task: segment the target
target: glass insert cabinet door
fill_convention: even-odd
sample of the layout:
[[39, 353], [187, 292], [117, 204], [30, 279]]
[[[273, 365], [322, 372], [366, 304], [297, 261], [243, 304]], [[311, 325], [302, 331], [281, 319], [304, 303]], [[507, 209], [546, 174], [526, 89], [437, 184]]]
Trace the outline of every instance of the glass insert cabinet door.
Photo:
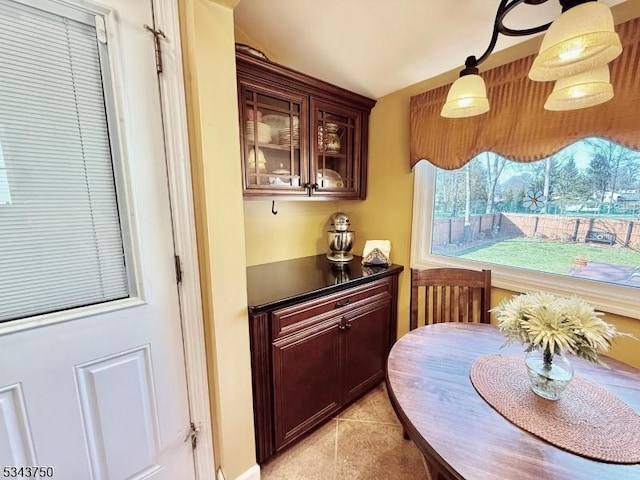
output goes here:
[[276, 196], [280, 195], [308, 197], [360, 198], [363, 179], [362, 152], [362, 111], [304, 94], [259, 85], [243, 80], [240, 84], [240, 130], [242, 156], [243, 190], [245, 196]]
[[309, 194], [308, 137], [308, 115], [307, 110], [308, 100], [306, 96], [264, 90], [258, 87], [241, 83], [240, 126], [242, 154], [243, 188], [246, 194], [256, 193], [260, 195], [284, 193], [305, 196]]
[[359, 191], [361, 175], [360, 149], [361, 141], [361, 112], [344, 107], [324, 102], [311, 98], [311, 160], [310, 165], [313, 191], [326, 196], [357, 197]]

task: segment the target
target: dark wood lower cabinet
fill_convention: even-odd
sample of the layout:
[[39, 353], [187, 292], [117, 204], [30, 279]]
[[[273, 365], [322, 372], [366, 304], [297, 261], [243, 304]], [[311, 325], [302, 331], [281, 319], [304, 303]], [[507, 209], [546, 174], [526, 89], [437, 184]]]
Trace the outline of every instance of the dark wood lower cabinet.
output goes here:
[[285, 446], [306, 432], [319, 422], [339, 409], [341, 402], [340, 379], [342, 332], [335, 321], [331, 320], [314, 328], [275, 342], [273, 346], [275, 445], [276, 450]]
[[384, 378], [387, 356], [396, 335], [397, 290], [398, 272], [392, 275], [324, 296], [275, 310], [250, 315], [250, 325], [257, 455], [258, 462], [263, 463], [280, 450], [294, 442], [376, 385]]
[[343, 390], [342, 403], [350, 402], [377, 384], [384, 376], [385, 367], [389, 344], [389, 330], [391, 314], [391, 299], [389, 298], [372, 304], [348, 319], [352, 327], [342, 338], [344, 345], [343, 375], [342, 382]]

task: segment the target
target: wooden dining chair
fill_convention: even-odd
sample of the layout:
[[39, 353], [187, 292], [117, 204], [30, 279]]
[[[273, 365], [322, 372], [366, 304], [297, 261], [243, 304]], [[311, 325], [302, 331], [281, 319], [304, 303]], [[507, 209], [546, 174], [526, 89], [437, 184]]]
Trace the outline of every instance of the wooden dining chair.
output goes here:
[[[411, 269], [410, 316], [410, 330], [417, 328], [420, 315], [420, 307], [423, 307], [424, 324], [450, 322], [465, 322], [490, 323], [491, 291], [491, 270], [485, 270], [481, 271], [457, 268], [435, 268], [431, 269]], [[405, 440], [409, 440], [409, 435], [403, 426], [403, 436]], [[434, 480], [443, 478], [439, 475]], [[426, 466], [428, 461], [423, 457]], [[432, 470], [428, 468], [430, 475]]]
[[448, 322], [463, 322], [490, 323], [491, 293], [491, 270], [480, 271], [460, 268], [435, 268], [419, 270], [411, 268], [410, 323], [410, 329], [415, 329], [418, 325], [419, 314], [422, 306], [425, 324]]

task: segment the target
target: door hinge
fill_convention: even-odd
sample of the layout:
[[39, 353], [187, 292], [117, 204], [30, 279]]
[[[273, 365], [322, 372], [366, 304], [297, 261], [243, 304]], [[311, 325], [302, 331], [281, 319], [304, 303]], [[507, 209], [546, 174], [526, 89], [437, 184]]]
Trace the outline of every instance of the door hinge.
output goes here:
[[174, 255], [174, 263], [176, 275], [176, 281], [179, 285], [182, 282], [183, 274], [181, 266], [181, 260], [179, 256], [180, 255]]
[[184, 441], [186, 442], [190, 440], [191, 442], [192, 449], [195, 450], [197, 446], [198, 435], [199, 435], [200, 430], [192, 421], [190, 424], [190, 429]]
[[145, 24], [144, 28], [151, 33], [154, 37], [154, 48], [155, 52], [156, 64], [157, 73], [162, 73], [163, 70], [162, 55], [160, 39], [166, 39], [166, 35], [163, 31], [159, 29], [155, 29]]

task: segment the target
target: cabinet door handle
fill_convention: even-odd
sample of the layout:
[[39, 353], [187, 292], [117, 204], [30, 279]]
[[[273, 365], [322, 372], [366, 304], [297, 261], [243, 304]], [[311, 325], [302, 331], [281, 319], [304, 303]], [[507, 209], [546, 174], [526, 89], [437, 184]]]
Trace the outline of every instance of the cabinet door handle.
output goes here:
[[340, 329], [339, 330], [343, 331], [351, 329], [352, 325], [350, 321], [347, 320], [347, 317], [342, 317], [341, 322], [338, 327]]
[[340, 308], [349, 305], [351, 302], [350, 298], [345, 300], [341, 300], [337, 302], [336, 301], [335, 308]]
[[314, 190], [318, 190], [319, 186], [319, 184], [317, 183], [313, 183], [312, 185], [311, 183], [311, 188]]

